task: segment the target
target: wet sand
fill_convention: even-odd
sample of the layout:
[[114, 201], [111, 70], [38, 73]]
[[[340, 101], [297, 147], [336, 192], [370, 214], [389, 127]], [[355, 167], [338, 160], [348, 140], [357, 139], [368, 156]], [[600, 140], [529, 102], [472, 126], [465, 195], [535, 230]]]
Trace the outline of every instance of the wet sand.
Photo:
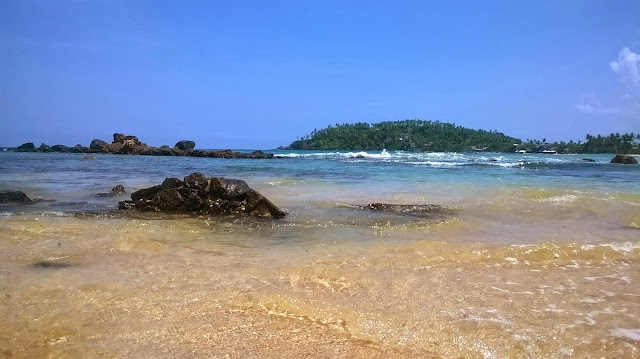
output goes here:
[[[531, 357], [631, 358], [640, 356], [640, 251], [635, 212], [623, 219], [629, 225], [594, 244], [580, 243], [588, 237], [574, 231], [568, 218], [560, 219], [569, 227], [563, 241], [548, 241], [543, 229], [547, 214], [527, 225], [516, 224], [531, 213], [516, 215], [494, 228], [479, 210], [473, 216], [426, 222], [386, 220], [382, 218], [348, 218], [339, 223], [308, 218], [274, 223], [244, 219], [239, 221], [204, 218], [155, 218], [84, 215], [64, 216], [29, 214], [4, 216], [0, 221], [0, 356], [15, 358], [57, 357], [72, 358], [101, 357], [193, 357], [278, 358], [287, 357], [400, 358], [459, 357], [480, 358]], [[485, 240], [502, 232], [504, 244]], [[590, 228], [588, 238], [607, 236]], [[510, 234], [511, 225], [519, 228], [520, 237]]]

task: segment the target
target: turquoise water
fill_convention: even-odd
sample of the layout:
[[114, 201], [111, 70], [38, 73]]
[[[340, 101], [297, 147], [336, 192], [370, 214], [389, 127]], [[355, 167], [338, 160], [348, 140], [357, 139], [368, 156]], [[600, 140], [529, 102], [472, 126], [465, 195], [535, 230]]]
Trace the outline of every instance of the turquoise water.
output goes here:
[[[404, 228], [427, 223], [415, 217], [356, 211], [351, 206], [376, 202], [410, 204], [438, 204], [456, 210], [456, 219], [481, 226], [484, 230], [474, 232], [472, 238], [461, 236], [451, 239], [509, 243], [534, 243], [550, 240], [574, 241], [601, 242], [632, 238], [636, 233], [627, 229], [636, 226], [640, 197], [640, 166], [609, 164], [612, 155], [589, 155], [595, 162], [584, 162], [585, 155], [552, 155], [530, 154], [369, 152], [275, 151], [279, 158], [266, 160], [104, 155], [94, 155], [95, 159], [87, 159], [81, 154], [0, 153], [0, 189], [20, 190], [43, 201], [30, 205], [3, 205], [0, 210], [6, 214], [39, 213], [62, 216], [83, 213], [126, 215], [117, 209], [117, 202], [129, 197], [95, 198], [96, 193], [107, 192], [117, 184], [123, 184], [128, 192], [160, 183], [167, 177], [182, 177], [197, 171], [211, 176], [243, 179], [290, 214], [285, 219], [270, 223], [274, 228], [265, 238], [279, 243], [321, 240], [330, 234], [314, 230], [315, 226], [330, 226], [343, 233], [332, 233], [341, 241], [367, 238], [366, 234], [353, 235], [353, 225], [366, 233], [373, 228]], [[513, 234], [504, 237], [506, 228]]]
[[[97, 154], [93, 160], [83, 159], [84, 154], [60, 154], [0, 153], [0, 188], [22, 190], [32, 196], [50, 200], [79, 203], [63, 206], [51, 201], [50, 206], [62, 207], [66, 210], [80, 210], [90, 208], [101, 210], [113, 208], [113, 201], [92, 199], [93, 194], [107, 191], [117, 183], [131, 189], [159, 183], [166, 177], [182, 177], [199, 170], [207, 175], [243, 179], [259, 189], [282, 180], [332, 185], [355, 188], [365, 197], [377, 198], [384, 197], [392, 192], [418, 185], [431, 185], [435, 196], [447, 200], [441, 191], [465, 191], [501, 188], [570, 188], [574, 190], [592, 190], [616, 192], [637, 192], [640, 181], [640, 166], [608, 164], [613, 155], [576, 155], [424, 153], [394, 152], [360, 152], [274, 151], [282, 159], [256, 160], [104, 155]], [[593, 158], [596, 162], [583, 162], [584, 157]], [[319, 198], [326, 198], [327, 193], [318, 193]], [[455, 197], [461, 193], [449, 193]]]
[[[537, 154], [275, 151], [282, 159], [258, 160], [100, 155], [88, 160], [82, 154], [0, 153], [0, 190], [20, 190], [43, 201], [27, 205], [0, 205], [0, 350], [0, 356], [30, 357], [299, 357], [306, 352], [310, 357], [405, 358], [455, 357], [494, 358], [638, 357], [640, 344], [640, 166], [609, 164], [612, 155], [541, 155]], [[129, 197], [95, 198], [120, 183], [128, 192], [160, 183], [167, 177], [183, 177], [197, 170], [208, 175], [242, 179], [290, 214], [281, 220], [121, 212], [116, 203]], [[428, 217], [357, 210], [355, 206], [374, 202], [443, 205], [450, 210], [442, 216]]]

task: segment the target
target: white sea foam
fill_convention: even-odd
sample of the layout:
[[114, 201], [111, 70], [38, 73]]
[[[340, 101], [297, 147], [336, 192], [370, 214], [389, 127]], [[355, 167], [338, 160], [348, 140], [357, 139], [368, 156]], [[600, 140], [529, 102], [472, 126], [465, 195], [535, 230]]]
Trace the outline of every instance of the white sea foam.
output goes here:
[[509, 155], [496, 155], [496, 156], [451, 152], [437, 152], [429, 153], [381, 150], [381, 152], [352, 151], [314, 152], [301, 153], [296, 152], [276, 154], [281, 157], [315, 159], [354, 160], [391, 162], [402, 163], [417, 166], [443, 167], [468, 166], [491, 166], [507, 168], [530, 167], [542, 166], [548, 164], [576, 163], [576, 159], [563, 157], [535, 156], [530, 155], [525, 157]]
[[564, 195], [551, 197], [540, 200], [540, 201], [545, 202], [566, 203], [571, 203], [576, 201], [579, 197], [575, 195], [570, 194], [566, 194]]
[[633, 329], [617, 328], [613, 330], [612, 329], [611, 334], [612, 336], [622, 338], [629, 339], [635, 341], [640, 341], [640, 329]]

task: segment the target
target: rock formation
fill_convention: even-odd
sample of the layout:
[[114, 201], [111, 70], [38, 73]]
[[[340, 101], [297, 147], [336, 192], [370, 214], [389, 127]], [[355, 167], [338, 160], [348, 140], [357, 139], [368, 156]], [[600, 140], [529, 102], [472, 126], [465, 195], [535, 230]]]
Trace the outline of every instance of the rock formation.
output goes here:
[[96, 150], [101, 151], [108, 147], [109, 144], [106, 142], [102, 140], [98, 139], [94, 139], [90, 144], [89, 148], [93, 150]]
[[131, 194], [132, 200], [123, 201], [119, 203], [119, 209], [133, 209], [145, 211], [210, 214], [215, 215], [253, 215], [261, 217], [277, 218], [283, 218], [286, 214], [262, 195], [251, 188], [242, 180], [219, 178], [214, 177], [208, 178], [202, 173], [197, 172], [185, 177], [183, 181], [177, 178], [166, 178], [162, 184], [136, 191]]
[[0, 194], [0, 203], [31, 203], [32, 201], [26, 194], [20, 191], [1, 191]]
[[94, 196], [98, 197], [111, 197], [126, 194], [126, 193], [125, 189], [123, 185], [117, 185], [112, 188], [110, 192], [99, 193]]
[[274, 158], [273, 154], [260, 151], [255, 151], [251, 153], [238, 152], [234, 152], [230, 150], [217, 150], [207, 151], [195, 149], [195, 142], [190, 140], [181, 140], [172, 148], [166, 145], [159, 147], [149, 146], [141, 141], [135, 136], [119, 133], [115, 133], [111, 144], [99, 139], [92, 140], [89, 147], [78, 145], [71, 147], [63, 145], [57, 145], [49, 146], [43, 143], [40, 147], [36, 147], [33, 143], [26, 143], [14, 149], [17, 152], [54, 152], [77, 153], [97, 153], [120, 154], [130, 154], [156, 156], [189, 156], [196, 157], [229, 158], [267, 159]]
[[194, 149], [195, 147], [195, 143], [194, 141], [186, 140], [182, 140], [178, 142], [177, 142], [175, 146], [174, 147], [181, 150], [185, 151], [189, 151]]
[[28, 142], [30, 143], [25, 143], [21, 145], [16, 148], [16, 151], [21, 152], [31, 152], [36, 150], [34, 143]]
[[638, 164], [638, 160], [634, 157], [629, 155], [622, 155], [618, 154], [612, 159], [610, 163], [627, 164]]

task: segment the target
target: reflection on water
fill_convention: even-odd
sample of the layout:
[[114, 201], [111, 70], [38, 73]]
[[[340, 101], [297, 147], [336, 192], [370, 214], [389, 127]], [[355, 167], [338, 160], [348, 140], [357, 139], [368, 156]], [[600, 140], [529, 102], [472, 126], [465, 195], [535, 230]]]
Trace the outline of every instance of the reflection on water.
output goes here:
[[[299, 177], [270, 172], [245, 177], [253, 186], [291, 214], [276, 221], [242, 217], [213, 218], [205, 216], [123, 213], [114, 209], [119, 198], [96, 199], [92, 196], [122, 182], [128, 189], [156, 183], [175, 169], [150, 168], [151, 178], [112, 174], [91, 183], [96, 170], [79, 181], [80, 189], [51, 180], [53, 189], [34, 181], [20, 188], [57, 201], [0, 207], [0, 357], [238, 357], [363, 357], [578, 358], [601, 357], [632, 358], [640, 355], [640, 193], [620, 185], [623, 179], [591, 183], [585, 180], [567, 181], [564, 174], [552, 175], [546, 184], [537, 175], [517, 184], [505, 180], [521, 176], [502, 172], [503, 180], [481, 171], [486, 181], [439, 172], [444, 177], [431, 183], [408, 171], [394, 177], [388, 167], [386, 176], [369, 172], [349, 177]], [[438, 203], [452, 209], [441, 216], [425, 217], [358, 210], [351, 205], [371, 203]], [[15, 187], [19, 181], [10, 174], [0, 173], [2, 187]], [[255, 166], [289, 166], [288, 171], [296, 172], [295, 165], [266, 162]], [[336, 164], [311, 164], [307, 166], [327, 171]], [[181, 167], [198, 167], [205, 163], [188, 160]], [[44, 178], [54, 179], [44, 164]], [[64, 171], [78, 171], [72, 165]]]

